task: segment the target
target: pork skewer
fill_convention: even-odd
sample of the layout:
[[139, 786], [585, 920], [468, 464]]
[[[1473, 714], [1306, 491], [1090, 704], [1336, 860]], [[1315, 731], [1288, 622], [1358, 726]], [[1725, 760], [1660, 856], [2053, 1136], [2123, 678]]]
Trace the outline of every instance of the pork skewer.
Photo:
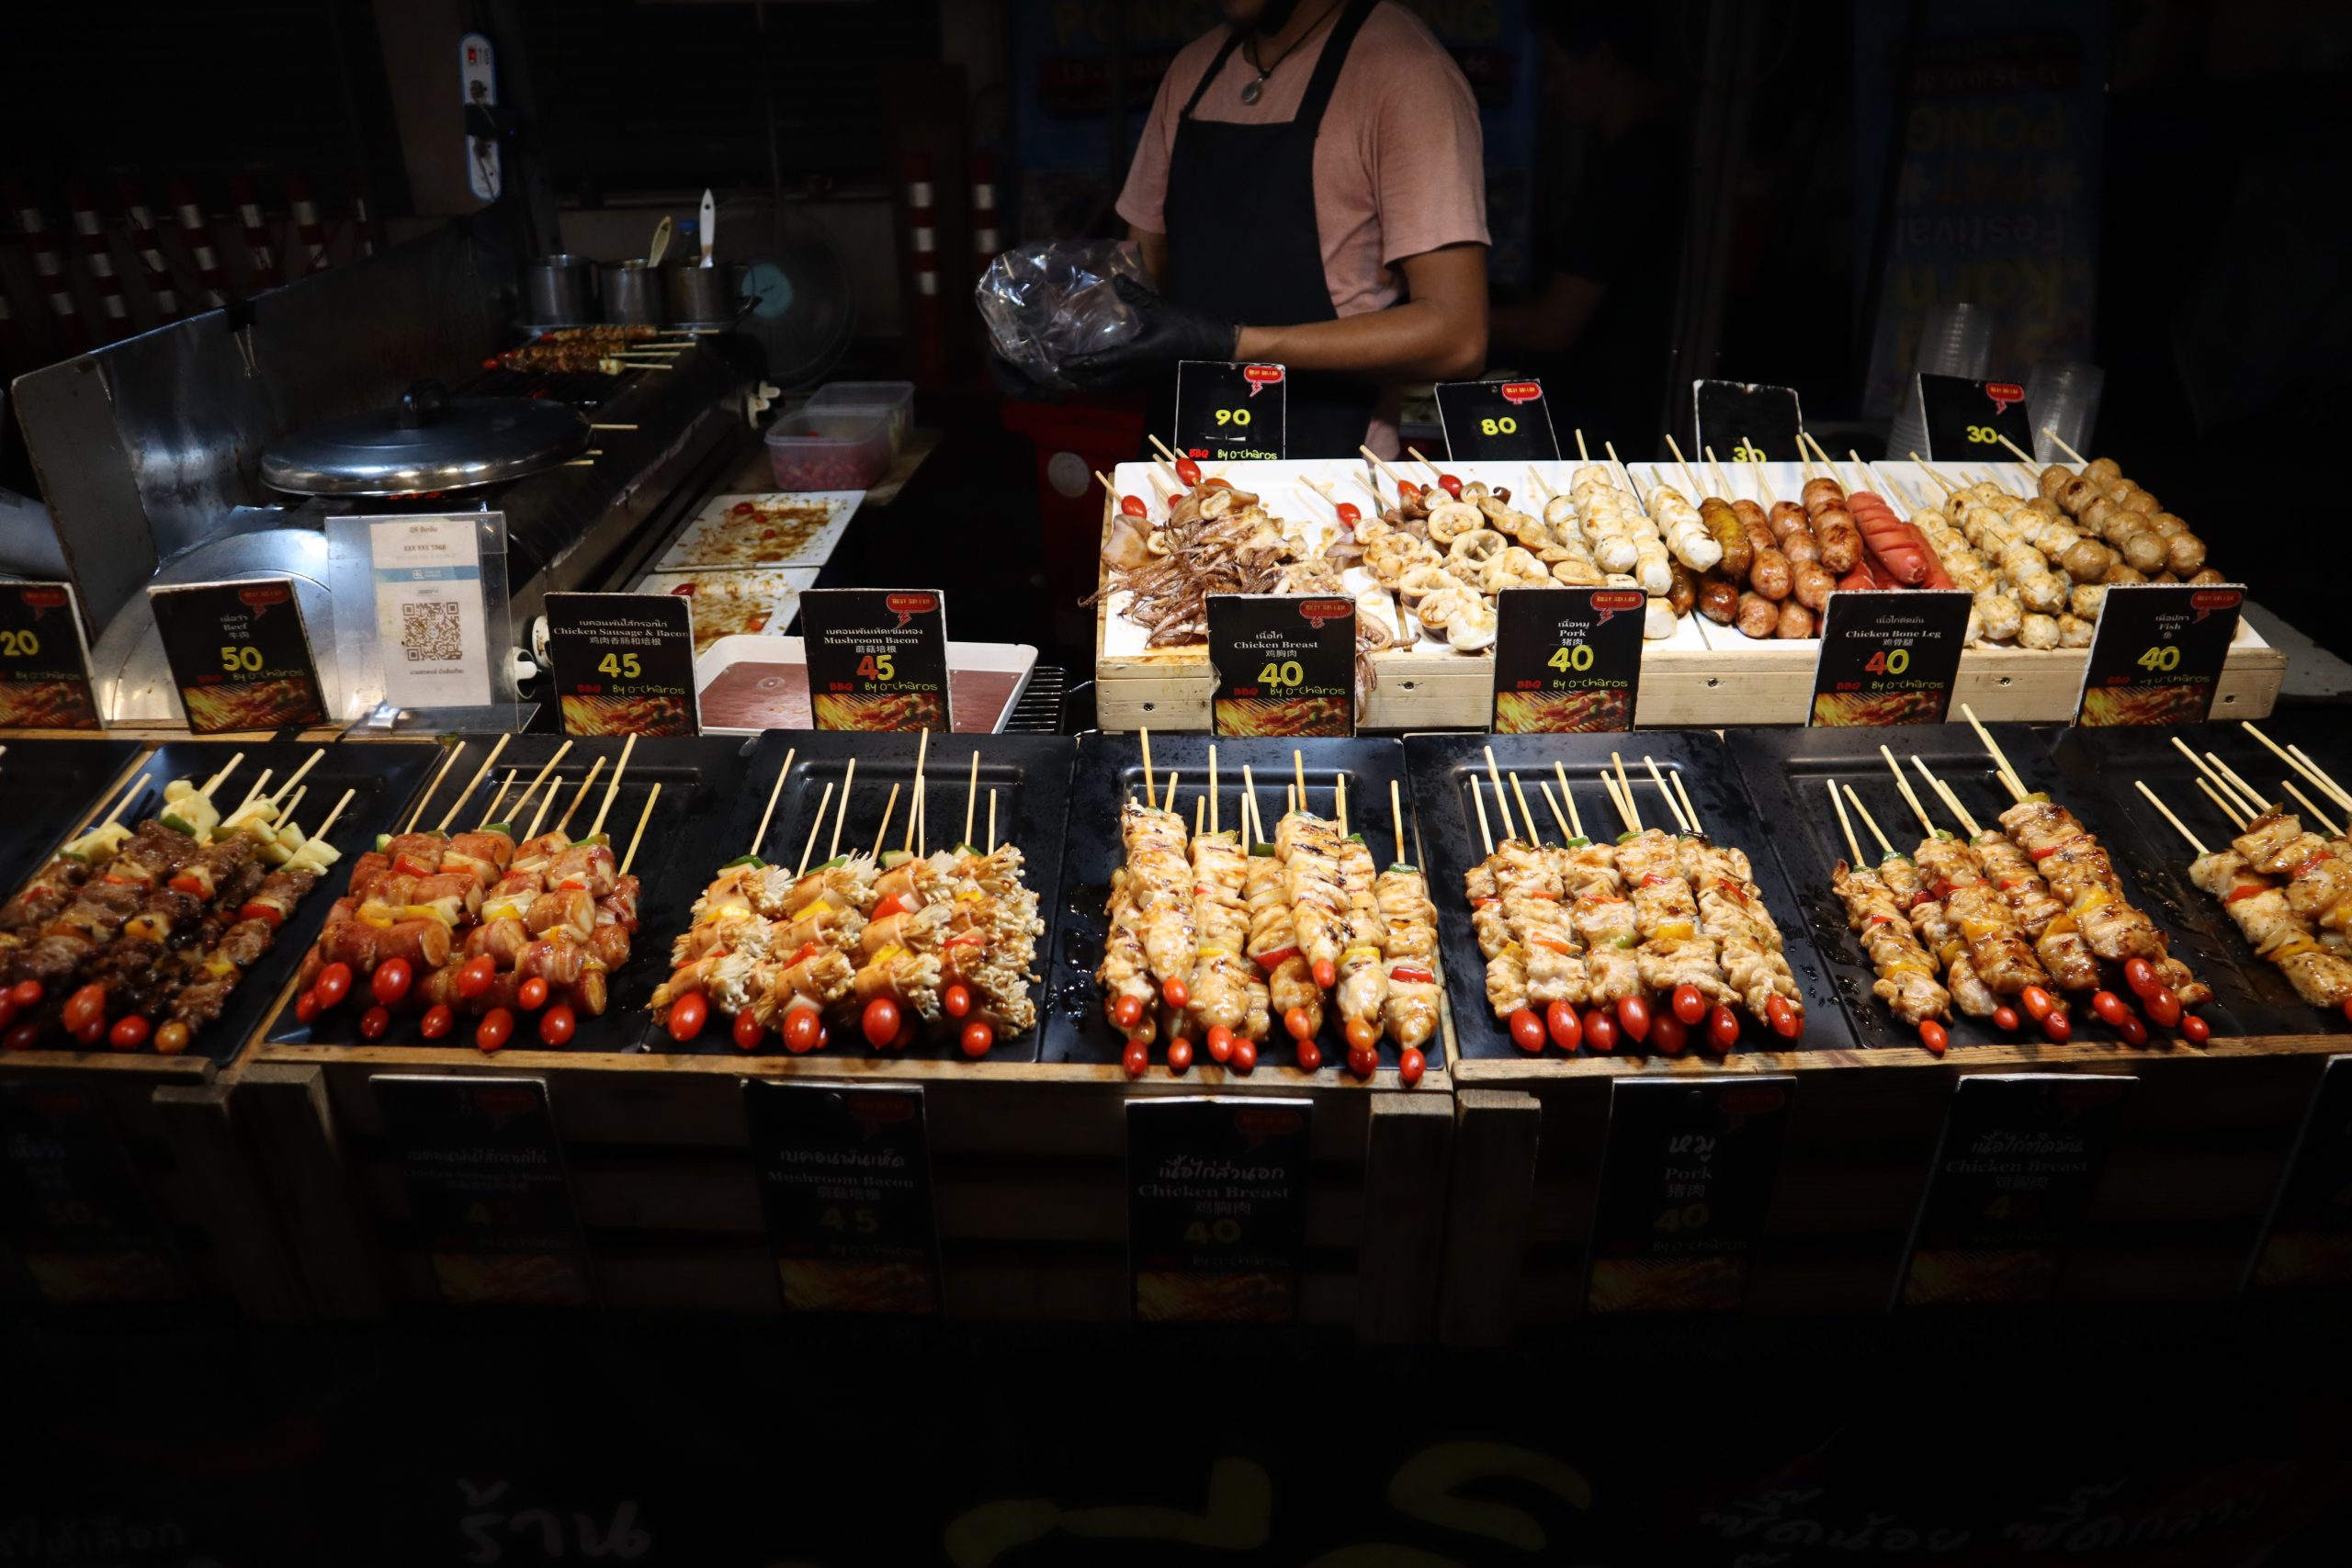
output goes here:
[[[2192, 884], [2216, 899], [2256, 953], [2280, 970], [2300, 998], [2315, 1008], [2340, 1009], [2352, 1019], [2352, 963], [2324, 946], [2311, 922], [2293, 909], [2277, 878], [2259, 874], [2234, 843], [2221, 852], [2211, 851], [2143, 780], [2133, 785], [2196, 852], [2188, 872]], [[2202, 1044], [2211, 1032], [2204, 1021], [2189, 1014], [2181, 1021], [2185, 1035], [2194, 1043]]]

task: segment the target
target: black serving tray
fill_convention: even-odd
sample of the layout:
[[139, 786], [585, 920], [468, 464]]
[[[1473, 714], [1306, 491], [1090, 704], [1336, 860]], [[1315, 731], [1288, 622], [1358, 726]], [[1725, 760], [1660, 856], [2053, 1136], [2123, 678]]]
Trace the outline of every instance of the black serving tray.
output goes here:
[[[610, 977], [608, 1008], [601, 1016], [581, 1019], [568, 1051], [636, 1050], [646, 1035], [651, 990], [667, 976], [671, 939], [686, 925], [686, 912], [718, 863], [733, 855], [727, 830], [746, 784], [754, 739], [720, 738], [639, 739], [604, 827], [623, 856], [655, 784], [662, 791], [631, 869], [642, 885], [639, 927], [628, 963]], [[529, 807], [534, 815], [552, 784], [560, 790], [539, 827], [548, 832], [566, 813], [599, 757], [605, 767], [571, 819], [571, 831], [582, 834], [597, 811], [625, 742], [617, 738], [576, 738]], [[478, 826], [510, 771], [518, 776], [499, 815], [511, 818], [514, 802], [565, 739], [561, 736], [524, 734], [514, 737], [451, 825], [451, 832]], [[360, 1043], [356, 1024], [364, 1005], [347, 1004], [304, 1025], [296, 1019], [290, 1001], [270, 1024], [269, 1040], [276, 1043], [346, 1045]], [[498, 738], [469, 734], [465, 750], [424, 803], [419, 828], [437, 824], [469, 784]], [[469, 1020], [438, 1042], [426, 1042], [418, 1032], [419, 1014], [406, 1010], [379, 1043], [476, 1049]], [[348, 878], [331, 877], [306, 902], [307, 931], [296, 953], [302, 953]], [[351, 840], [346, 861], [373, 844], [374, 832], [404, 829], [409, 815], [405, 812]], [[541, 1049], [531, 1017], [521, 1018], [510, 1049]], [[386, 749], [383, 744], [352, 742], [336, 749], [365, 757]], [[435, 749], [430, 755], [437, 772], [444, 753]], [[514, 824], [519, 843], [528, 820]]]
[[[1108, 883], [1123, 854], [1117, 818], [1123, 801], [1144, 789], [1141, 745], [1137, 735], [1091, 733], [1080, 737], [1070, 784], [1070, 842], [1067, 851], [1059, 935], [1053, 952], [1042, 1059], [1052, 1064], [1117, 1065], [1123, 1060], [1125, 1038], [1106, 1021], [1093, 974], [1102, 958]], [[1301, 755], [1313, 809], [1329, 815], [1339, 775], [1346, 774], [1350, 828], [1363, 834], [1379, 865], [1388, 864], [1396, 847], [1389, 784], [1408, 791], [1402, 745], [1391, 739], [1219, 738], [1196, 733], [1153, 736], [1154, 784], [1164, 796], [1170, 770], [1181, 773], [1177, 805], [1187, 813], [1208, 783], [1208, 748], [1217, 746], [1221, 826], [1234, 822], [1247, 767], [1254, 772], [1260, 812], [1270, 830], [1283, 811], [1283, 787], [1295, 780], [1294, 750]], [[1344, 1035], [1336, 1013], [1327, 1008], [1317, 1077], [1346, 1074]], [[1284, 1033], [1261, 1047], [1259, 1078], [1274, 1072], [1302, 1077]], [[1422, 1048], [1428, 1068], [1442, 1067], [1442, 1033]], [[1398, 1047], [1385, 1038], [1380, 1048], [1382, 1071], [1394, 1071]], [[1195, 1068], [1214, 1077], [1226, 1072], [1196, 1050]], [[1154, 1044], [1154, 1072], [1164, 1071], [1163, 1044]]]
[[101, 739], [17, 740], [0, 737], [6, 753], [0, 757], [0, 820], [11, 825], [0, 838], [0, 900], [14, 895], [64, 843], [112, 807], [114, 796], [134, 776], [128, 764], [144, 749], [139, 742]]
[[[1833, 864], [1849, 856], [1825, 781], [1849, 783], [1897, 850], [1910, 853], [1923, 837], [1918, 823], [1894, 787], [1879, 746], [1891, 748], [1937, 827], [1958, 833], [1961, 828], [1918, 776], [1910, 758], [1922, 757], [1983, 828], [1997, 828], [1998, 813], [2011, 804], [1981, 742], [1966, 724], [1885, 728], [1747, 729], [1731, 731], [1728, 745], [1763, 815], [1776, 825], [1771, 845], [1795, 887], [1815, 945], [1829, 965], [1862, 1045], [1882, 1049], [1920, 1049], [1917, 1032], [1899, 1025], [1871, 992], [1875, 975], [1831, 886]], [[2181, 907], [2137, 876], [2130, 857], [2119, 852], [2116, 860], [2133, 898], [2166, 934], [2171, 949], [2216, 991], [2215, 1000], [2196, 1009], [2218, 1035], [2246, 1032], [2236, 1010], [2246, 997], [2224, 954], [2195, 925], [2183, 922]], [[2103, 797], [2070, 789], [2049, 755], [2044, 735], [2024, 726], [1993, 726], [1991, 731], [2029, 791], [2048, 791], [2105, 840], [2113, 817]], [[2014, 1034], [1955, 1011], [1947, 1030], [1952, 1050], [1996, 1044], [2030, 1050], [2043, 1037], [2029, 1020]], [[2074, 1043], [2129, 1044], [2078, 1000], [2071, 1009]], [[1875, 866], [1880, 852], [1862, 820], [1852, 823], [1867, 861]], [[2130, 996], [2113, 974], [2119, 995]]]
[[[2058, 732], [2052, 753], [2072, 791], [2101, 802], [2094, 827], [2169, 926], [2200, 938], [2196, 953], [2182, 954], [2221, 996], [2226, 990], [2219, 976], [2227, 973], [2231, 1010], [2242, 1025], [2256, 1033], [2352, 1033], [2341, 1010], [2313, 1008], [2301, 1001], [2276, 967], [2257, 956], [2221, 906], [2189, 881], [2187, 871], [2196, 852], [2132, 785], [2143, 780], [2210, 850], [2224, 849], [2236, 830], [2198, 786], [2199, 771], [2170, 741], [2176, 733], [2201, 754], [2210, 750], [2250, 785], [2306, 817], [2301, 807], [2278, 788], [2287, 777], [2338, 827], [2346, 817], [2324, 793], [2233, 724], [2194, 727], [2073, 728]], [[2264, 721], [2259, 728], [2279, 745], [2297, 744], [2333, 777], [2343, 778], [2335, 763], [2285, 727]], [[2341, 747], [2340, 728], [2324, 739]]]
[[[698, 891], [725, 862], [752, 852], [775, 864], [814, 866], [828, 858], [841, 818], [842, 786], [852, 759], [856, 764], [846, 820], [840, 828], [839, 851], [873, 850], [894, 784], [899, 793], [888, 824], [887, 850], [905, 845], [921, 739], [912, 733], [764, 731], [718, 856], [699, 864]], [[1024, 855], [1023, 880], [1039, 894], [1038, 981], [1030, 993], [1041, 1010], [1039, 1029], [993, 1045], [986, 1060], [1022, 1063], [1037, 1061], [1060, 893], [1073, 741], [1052, 736], [958, 733], [933, 736], [923, 761], [928, 821], [922, 842], [930, 852], [962, 841], [974, 752], [980, 757], [971, 832], [976, 846], [987, 841], [989, 791], [997, 799], [996, 842], [1017, 842]], [[683, 1048], [654, 1025], [646, 1036], [652, 1050], [740, 1052], [716, 1021], [696, 1042]], [[963, 1060], [953, 1033], [888, 1055], [895, 1058]], [[751, 841], [788, 755], [792, 763], [766, 833], [755, 848]], [[861, 1034], [845, 1042], [839, 1025], [824, 1055], [873, 1054]], [[780, 1039], [772, 1035], [758, 1054], [785, 1054]]]
[[[179, 778], [202, 783], [241, 752], [243, 759], [213, 797], [226, 817], [266, 768], [272, 772], [272, 793], [322, 749], [324, 753], [297, 786], [304, 792], [294, 817], [308, 833], [323, 820], [348, 788], [356, 793], [327, 836], [347, 863], [372, 843], [375, 836], [401, 818], [441, 754], [429, 741], [324, 745], [286, 740], [233, 742], [188, 739], [166, 742], [139, 766], [152, 777], [139, 802], [120, 819], [130, 824], [152, 817], [162, 807], [164, 786]], [[225, 1065], [238, 1055], [268, 1016], [288, 979], [316, 936], [336, 895], [337, 876], [332, 872], [305, 897], [261, 958], [234, 989], [220, 1020], [195, 1034], [189, 1051]]]
[[[1723, 741], [1709, 730], [1661, 730], [1613, 735], [1417, 734], [1405, 742], [1440, 926], [1458, 1048], [1466, 1060], [1537, 1060], [1516, 1047], [1485, 999], [1485, 961], [1476, 941], [1464, 890], [1465, 874], [1487, 857], [1471, 795], [1471, 779], [1477, 778], [1494, 838], [1504, 836], [1490, 791], [1486, 750], [1491, 745], [1507, 790], [1516, 773], [1544, 841], [1556, 844], [1563, 838], [1536, 786], [1540, 779], [1558, 789], [1555, 762], [1564, 770], [1586, 835], [1605, 842], [1623, 829], [1599, 780], [1604, 771], [1614, 776], [1611, 751], [1622, 754], [1644, 826], [1677, 826], [1643, 760], [1651, 757], [1666, 773], [1679, 773], [1703, 830], [1718, 842], [1745, 851], [1768, 909], [1785, 940], [1785, 956], [1803, 993], [1807, 1014], [1803, 1036], [1792, 1043], [1737, 1008], [1743, 1030], [1735, 1050], [1849, 1050], [1855, 1043], [1826, 967], [1815, 953], [1801, 911]], [[1615, 1056], [1646, 1055], [1622, 1036]], [[1707, 1054], [1694, 1039], [1683, 1055]], [[1547, 1045], [1543, 1055], [1558, 1058], [1557, 1047]], [[1582, 1045], [1579, 1055], [1600, 1055]]]

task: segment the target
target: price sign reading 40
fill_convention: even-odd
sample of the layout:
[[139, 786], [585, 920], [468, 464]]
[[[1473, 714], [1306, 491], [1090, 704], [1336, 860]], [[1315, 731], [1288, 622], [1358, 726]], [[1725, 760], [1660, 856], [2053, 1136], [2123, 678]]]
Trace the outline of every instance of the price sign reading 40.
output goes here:
[[2210, 716], [2237, 626], [2245, 591], [2238, 585], [2119, 584], [2109, 588], [2085, 670], [2075, 721], [2083, 726], [2170, 725], [2202, 722]]
[[1558, 446], [1541, 382], [1531, 380], [1438, 383], [1436, 400], [1449, 457], [1453, 460], [1539, 461], [1557, 459]]
[[1640, 590], [1564, 588], [1505, 589], [1498, 596], [1494, 692], [1490, 728], [1497, 733], [1589, 732], [1632, 728], [1641, 663], [1641, 625], [1646, 599]]

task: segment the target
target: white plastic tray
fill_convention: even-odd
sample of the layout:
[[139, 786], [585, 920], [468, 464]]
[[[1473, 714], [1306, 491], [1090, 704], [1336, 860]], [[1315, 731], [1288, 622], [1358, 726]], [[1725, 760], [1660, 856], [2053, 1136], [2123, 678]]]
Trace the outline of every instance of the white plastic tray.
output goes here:
[[[827, 562], [865, 495], [864, 491], [775, 492], [726, 494], [713, 498], [685, 527], [654, 565], [653, 570], [820, 568]], [[822, 523], [778, 546], [746, 550], [729, 541], [731, 509], [739, 502], [770, 503], [797, 502], [824, 505], [828, 513]]]

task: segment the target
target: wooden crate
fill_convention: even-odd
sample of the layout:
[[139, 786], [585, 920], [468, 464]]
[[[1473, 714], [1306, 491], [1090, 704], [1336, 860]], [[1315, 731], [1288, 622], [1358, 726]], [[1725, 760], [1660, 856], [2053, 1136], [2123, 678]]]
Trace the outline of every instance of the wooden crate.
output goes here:
[[2327, 1056], [2346, 1049], [2342, 1035], [2214, 1040], [2206, 1048], [2136, 1051], [2102, 1045], [1972, 1048], [1938, 1059], [1923, 1052], [1804, 1052], [1743, 1055], [1727, 1061], [1600, 1059], [1458, 1062], [1455, 1198], [1449, 1224], [1441, 1337], [1457, 1343], [1493, 1343], [1583, 1314], [1586, 1264], [1614, 1079], [1630, 1076], [1684, 1078], [1790, 1072], [1798, 1079], [1775, 1190], [1753, 1265], [1746, 1308], [1749, 1314], [1879, 1313], [1887, 1307], [1956, 1080], [1966, 1074], [2062, 1071], [2136, 1075], [2109, 1160], [2060, 1288], [2069, 1302], [2217, 1299], [2234, 1292]]
[[606, 1055], [259, 1044], [239, 1069], [238, 1114], [262, 1127], [261, 1156], [318, 1312], [331, 1317], [370, 1317], [437, 1301], [428, 1260], [414, 1244], [369, 1080], [384, 1071], [526, 1076], [545, 1078], [600, 1289], [612, 1307], [780, 1312], [778, 1278], [763, 1228], [740, 1083], [747, 1076], [919, 1085], [924, 1089], [946, 1312], [960, 1317], [1116, 1321], [1128, 1315], [1124, 1106], [1131, 1097], [1193, 1094], [1303, 1095], [1315, 1100], [1301, 1319], [1322, 1325], [1351, 1325], [1366, 1341], [1422, 1341], [1433, 1336], [1453, 1126], [1452, 1100], [1442, 1070], [1410, 1092], [1263, 1067], [1246, 1080], [1206, 1066], [1185, 1077], [1129, 1081], [1121, 1068], [843, 1057]]

